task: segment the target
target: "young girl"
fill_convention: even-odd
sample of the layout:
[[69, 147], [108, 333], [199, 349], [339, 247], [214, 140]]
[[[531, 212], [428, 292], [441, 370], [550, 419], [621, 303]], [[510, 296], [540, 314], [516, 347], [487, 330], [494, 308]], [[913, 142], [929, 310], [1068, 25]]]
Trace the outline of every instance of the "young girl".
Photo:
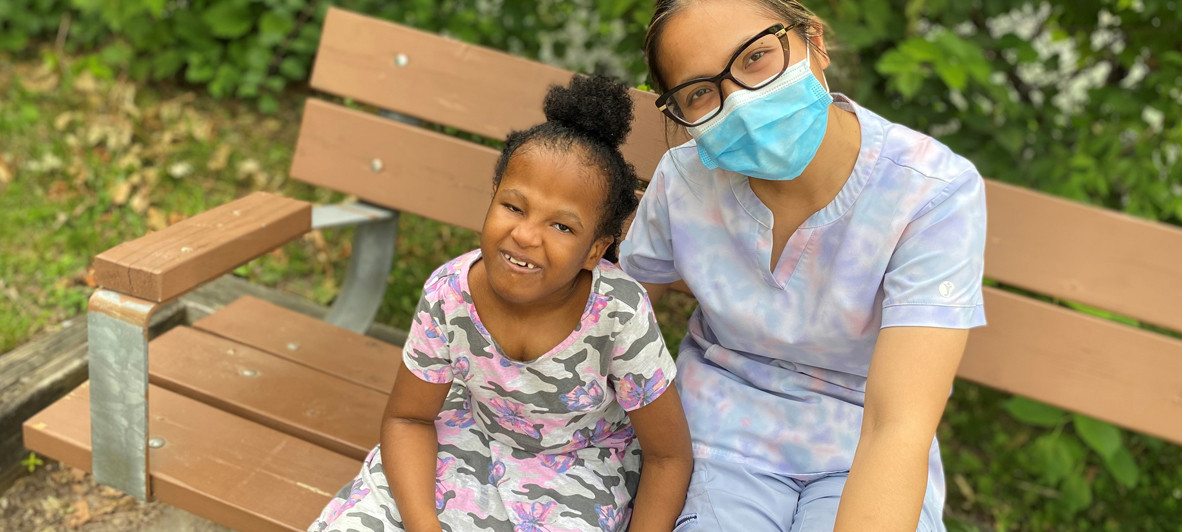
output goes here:
[[830, 64], [820, 21], [798, 0], [658, 0], [644, 50], [658, 92], [657, 107], [694, 139], [666, 153], [645, 193], [620, 254], [620, 265], [658, 299], [671, 282], [684, 281], [700, 303], [678, 353], [679, 385], [691, 430], [696, 461], [679, 532], [733, 530], [737, 522], [748, 532], [940, 531], [945, 480], [934, 436], [970, 329], [985, 324], [981, 285], [986, 222], [984, 182], [972, 164], [932, 138], [886, 120], [829, 89], [823, 70]]
[[568, 88], [552, 87], [543, 105], [548, 122], [510, 135], [495, 169], [493, 198], [484, 223], [480, 247], [437, 269], [427, 281], [403, 353], [403, 364], [388, 402], [379, 446], [370, 453], [358, 477], [332, 500], [309, 530], [508, 531], [671, 531], [683, 504], [692, 464], [687, 425], [672, 380], [676, 373], [643, 288], [611, 264], [624, 221], [635, 209], [636, 174], [617, 149], [631, 128], [632, 105], [625, 86], [601, 77], [574, 78]]

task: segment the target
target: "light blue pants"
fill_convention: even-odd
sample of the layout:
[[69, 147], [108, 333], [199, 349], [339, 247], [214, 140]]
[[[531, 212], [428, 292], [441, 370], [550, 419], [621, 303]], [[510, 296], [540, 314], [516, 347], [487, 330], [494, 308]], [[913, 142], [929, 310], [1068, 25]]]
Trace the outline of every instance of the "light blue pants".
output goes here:
[[[696, 458], [685, 505], [673, 532], [728, 532], [832, 532], [834, 525], [840, 496], [847, 477], [845, 473], [830, 475], [807, 481], [798, 480], [775, 473], [727, 461]], [[917, 531], [922, 532], [945, 532], [940, 504], [943, 499], [942, 488], [929, 483]]]

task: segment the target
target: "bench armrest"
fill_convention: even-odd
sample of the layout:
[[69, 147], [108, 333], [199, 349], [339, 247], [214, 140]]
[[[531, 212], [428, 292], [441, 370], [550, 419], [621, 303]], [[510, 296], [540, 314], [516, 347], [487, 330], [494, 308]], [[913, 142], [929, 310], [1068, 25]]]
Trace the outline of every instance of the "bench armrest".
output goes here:
[[255, 193], [184, 220], [167, 228], [119, 245], [98, 255], [94, 263], [96, 284], [103, 288], [149, 301], [162, 302], [175, 298], [311, 230], [312, 207], [309, 203], [263, 192]]

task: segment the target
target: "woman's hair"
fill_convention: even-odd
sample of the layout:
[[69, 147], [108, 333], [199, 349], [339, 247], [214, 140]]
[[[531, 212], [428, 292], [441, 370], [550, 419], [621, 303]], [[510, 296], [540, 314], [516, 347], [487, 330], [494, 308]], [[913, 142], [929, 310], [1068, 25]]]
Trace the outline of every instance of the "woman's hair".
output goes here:
[[636, 209], [638, 202], [635, 194], [638, 184], [635, 168], [623, 158], [619, 148], [630, 131], [633, 114], [633, 104], [626, 86], [605, 76], [596, 75], [591, 77], [575, 76], [568, 87], [551, 86], [544, 100], [543, 109], [547, 121], [524, 131], [510, 132], [495, 168], [494, 190], [498, 187], [511, 158], [516, 151], [524, 146], [530, 149], [537, 147], [560, 151], [579, 149], [587, 167], [596, 169], [604, 181], [605, 198], [595, 237], [611, 236], [615, 241], [605, 250], [604, 258], [613, 262], [617, 261], [618, 242], [622, 236], [624, 222]]
[[[671, 88], [661, 74], [661, 67], [656, 53], [660, 45], [662, 35], [667, 22], [689, 4], [705, 0], [657, 0], [652, 18], [647, 31], [643, 48], [646, 62], [654, 89], [660, 94]], [[795, 30], [816, 53], [822, 53], [819, 49], [809, 38], [820, 34], [825, 24], [810, 10], [797, 0], [747, 0], [787, 25], [796, 25]]]

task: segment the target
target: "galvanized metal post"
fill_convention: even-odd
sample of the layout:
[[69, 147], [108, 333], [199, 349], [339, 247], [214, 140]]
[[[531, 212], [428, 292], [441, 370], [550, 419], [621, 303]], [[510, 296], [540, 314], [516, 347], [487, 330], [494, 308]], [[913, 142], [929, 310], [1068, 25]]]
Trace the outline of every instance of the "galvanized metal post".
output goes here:
[[362, 334], [369, 329], [382, 303], [395, 251], [399, 217], [395, 210], [388, 219], [358, 225], [355, 231], [352, 253], [343, 285], [325, 320], [329, 323]]
[[101, 289], [90, 298], [88, 313], [88, 351], [89, 361], [92, 467], [96, 481], [120, 490], [141, 500], [147, 500], [150, 495], [148, 472], [148, 330], [151, 316], [164, 305]]

